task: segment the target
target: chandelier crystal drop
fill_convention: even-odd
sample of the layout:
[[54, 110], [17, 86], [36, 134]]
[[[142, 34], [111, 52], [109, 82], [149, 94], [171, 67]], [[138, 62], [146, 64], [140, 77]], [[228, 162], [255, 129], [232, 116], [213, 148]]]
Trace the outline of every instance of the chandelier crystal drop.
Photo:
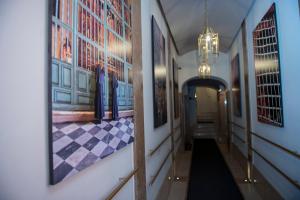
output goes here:
[[198, 48], [200, 60], [199, 73], [200, 76], [205, 76], [210, 75], [211, 71], [211, 66], [217, 57], [219, 53], [219, 38], [218, 33], [215, 33], [212, 28], [208, 26], [207, 4], [207, 0], [205, 0], [205, 24], [203, 32], [199, 35], [198, 40]]

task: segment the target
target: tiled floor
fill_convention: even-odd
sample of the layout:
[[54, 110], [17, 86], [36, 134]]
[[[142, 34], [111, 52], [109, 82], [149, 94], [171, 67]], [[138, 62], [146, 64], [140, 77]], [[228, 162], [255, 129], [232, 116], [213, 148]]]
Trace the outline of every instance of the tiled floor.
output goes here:
[[[188, 151], [184, 151], [182, 147], [178, 153], [176, 157], [176, 175], [180, 177], [179, 181], [172, 182], [168, 200], [185, 200], [187, 191], [188, 183], [188, 179], [189, 175], [192, 152]], [[225, 160], [233, 175], [245, 199], [246, 200], [260, 200], [262, 199], [255, 189], [253, 185], [242, 182], [243, 178], [245, 177], [245, 173], [239, 163], [226, 149], [226, 144], [219, 144], [219, 147], [223, 155]]]
[[102, 121], [102, 123], [98, 124], [90, 122], [86, 123], [66, 123], [54, 124], [52, 132], [53, 150], [53, 172], [54, 182], [56, 183], [73, 175], [86, 168], [96, 162], [119, 150], [133, 142], [134, 138], [134, 128], [133, 119], [129, 117], [130, 118], [121, 118], [117, 121]]

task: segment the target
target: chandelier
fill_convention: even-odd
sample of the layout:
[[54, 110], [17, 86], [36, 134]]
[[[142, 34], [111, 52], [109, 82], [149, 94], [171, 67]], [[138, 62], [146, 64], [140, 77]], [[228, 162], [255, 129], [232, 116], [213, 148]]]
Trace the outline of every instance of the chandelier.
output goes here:
[[199, 67], [198, 72], [199, 70], [199, 74], [202, 78], [203, 77], [211, 75], [211, 68], [209, 64], [205, 62], [202, 62]]
[[218, 55], [219, 53], [219, 38], [218, 33], [215, 33], [212, 28], [211, 29], [208, 25], [207, 4], [207, 0], [205, 0], [205, 24], [203, 32], [199, 35], [198, 40], [198, 48], [200, 59], [199, 73], [200, 76], [206, 76], [211, 74], [211, 65], [212, 63]]

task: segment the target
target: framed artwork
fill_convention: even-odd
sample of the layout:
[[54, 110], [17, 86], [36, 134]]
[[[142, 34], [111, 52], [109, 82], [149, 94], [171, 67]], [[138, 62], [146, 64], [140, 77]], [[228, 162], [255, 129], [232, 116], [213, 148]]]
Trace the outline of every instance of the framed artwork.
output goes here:
[[299, 12], [299, 17], [300, 15], [300, 0], [298, 0]]
[[274, 3], [267, 12], [258, 24], [253, 32], [253, 38], [255, 69], [256, 82], [257, 104], [257, 113], [258, 121], [272, 125], [282, 127], [284, 126], [281, 87], [280, 61], [277, 29], [276, 14], [276, 8]]
[[237, 54], [233, 59], [231, 62], [231, 68], [232, 76], [231, 74], [232, 80], [232, 93], [233, 107], [234, 115], [238, 117], [240, 117], [242, 116], [241, 105], [241, 97], [240, 78], [240, 67], [239, 54]]
[[153, 93], [154, 123], [154, 127], [156, 128], [161, 126], [167, 122], [167, 104], [166, 81], [166, 75], [167, 75], [165, 47], [165, 39], [153, 15], [152, 17], [152, 54], [153, 76]]
[[174, 103], [174, 117], [177, 118], [179, 117], [179, 98], [178, 81], [178, 66], [174, 59], [172, 59], [173, 75], [173, 87]]
[[117, 151], [127, 146], [134, 141], [133, 91], [132, 61], [131, 14], [131, 6], [130, 1], [112, 0], [49, 0], [49, 68], [48, 72], [49, 82], [48, 86], [49, 102], [49, 134], [50, 184], [56, 184], [74, 175]]

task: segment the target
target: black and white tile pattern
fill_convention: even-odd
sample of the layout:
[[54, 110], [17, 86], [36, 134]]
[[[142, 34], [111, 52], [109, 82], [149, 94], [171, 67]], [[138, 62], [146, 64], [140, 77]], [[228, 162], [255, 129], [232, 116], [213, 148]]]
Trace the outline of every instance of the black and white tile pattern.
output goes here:
[[54, 124], [52, 132], [53, 152], [53, 174], [54, 184], [73, 175], [100, 160], [121, 149], [134, 141], [134, 129], [133, 118], [129, 117], [127, 118], [121, 118], [117, 121], [102, 121], [101, 125], [92, 122], [82, 123], [66, 123]]

